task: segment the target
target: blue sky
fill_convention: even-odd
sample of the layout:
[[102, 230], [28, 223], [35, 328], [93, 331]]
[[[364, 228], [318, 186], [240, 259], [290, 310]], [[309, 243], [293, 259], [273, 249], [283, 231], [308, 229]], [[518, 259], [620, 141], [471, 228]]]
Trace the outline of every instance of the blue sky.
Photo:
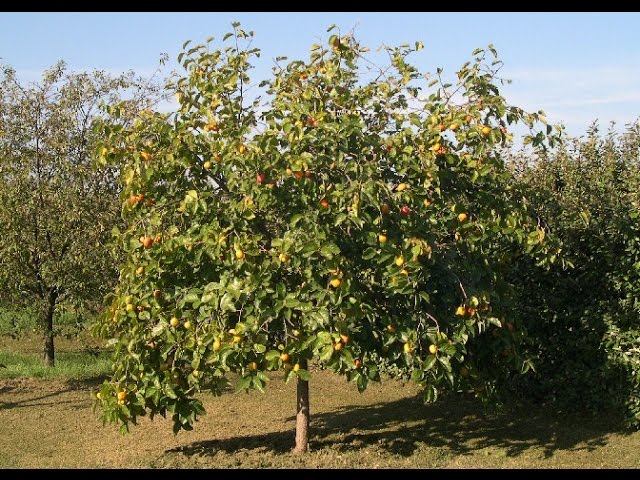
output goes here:
[[373, 48], [382, 44], [423, 41], [426, 48], [412, 60], [423, 71], [434, 71], [438, 66], [453, 71], [468, 59], [473, 48], [493, 43], [505, 64], [501, 75], [513, 79], [513, 84], [502, 88], [507, 100], [528, 109], [544, 109], [551, 121], [564, 121], [570, 134], [581, 134], [592, 120], [597, 119], [604, 123], [614, 119], [621, 126], [640, 117], [640, 13], [394, 13], [390, 12], [318, 13], [203, 13], [0, 13], [0, 62], [13, 66], [23, 78], [36, 78], [42, 70], [62, 58], [74, 69], [104, 69], [116, 72], [133, 69], [145, 74], [155, 70], [161, 53], [167, 53], [173, 61], [185, 40], [203, 41], [210, 34], [220, 39], [235, 19], [246, 29], [256, 33], [255, 46], [262, 48], [263, 55], [254, 72], [254, 79], [267, 77], [274, 57], [306, 58], [310, 44], [328, 38], [325, 28], [334, 23], [344, 30], [355, 28], [361, 42]]

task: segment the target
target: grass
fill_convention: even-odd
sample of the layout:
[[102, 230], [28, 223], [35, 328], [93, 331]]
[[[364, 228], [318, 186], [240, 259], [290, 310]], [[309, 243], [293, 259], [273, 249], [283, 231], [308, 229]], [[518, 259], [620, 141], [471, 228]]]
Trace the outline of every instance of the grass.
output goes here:
[[73, 352], [68, 351], [59, 353], [56, 357], [56, 367], [52, 369], [43, 366], [42, 361], [39, 355], [0, 351], [0, 373], [0, 379], [7, 378], [19, 378], [23, 377], [51, 379], [55, 378], [77, 380], [93, 378], [108, 375], [112, 362], [106, 353], [95, 353], [90, 350], [80, 350]]
[[40, 339], [28, 337], [20, 340], [0, 339], [0, 361], [8, 366], [0, 370], [0, 425], [7, 426], [0, 437], [0, 468], [74, 468], [119, 467], [194, 468], [280, 468], [315, 467], [332, 468], [491, 468], [640, 467], [640, 432], [619, 432], [612, 417], [555, 416], [543, 409], [534, 407], [499, 415], [485, 415], [480, 405], [472, 399], [457, 396], [431, 406], [423, 404], [414, 385], [391, 381], [372, 385], [364, 394], [358, 394], [355, 386], [326, 371], [314, 371], [311, 382], [311, 452], [299, 457], [289, 453], [294, 441], [295, 383], [285, 384], [274, 374], [266, 393], [227, 393], [219, 397], [201, 396], [208, 413], [195, 426], [194, 431], [172, 435], [170, 420], [143, 418], [129, 435], [121, 436], [116, 425], [103, 426], [93, 411], [93, 393], [110, 365], [104, 352], [95, 357], [89, 340], [59, 340], [59, 362], [55, 370], [45, 371], [38, 364]]
[[77, 380], [82, 380], [105, 376], [109, 374], [112, 363], [108, 352], [100, 350], [92, 339], [88, 338], [86, 334], [74, 339], [56, 338], [56, 347], [55, 368], [48, 368], [43, 365], [42, 358], [42, 340], [36, 333], [15, 338], [0, 337], [0, 379], [23, 378], [31, 378]]

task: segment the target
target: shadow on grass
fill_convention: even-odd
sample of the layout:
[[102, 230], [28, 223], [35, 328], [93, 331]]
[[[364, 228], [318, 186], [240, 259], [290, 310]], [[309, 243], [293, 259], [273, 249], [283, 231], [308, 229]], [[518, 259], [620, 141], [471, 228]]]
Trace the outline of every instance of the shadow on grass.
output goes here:
[[0, 410], [8, 410], [16, 408], [23, 408], [49, 405], [65, 403], [73, 403], [73, 401], [57, 401], [43, 402], [40, 400], [51, 399], [73, 390], [73, 388], [67, 388], [34, 397], [14, 402], [8, 402], [0, 400]]
[[[13, 402], [0, 400], [0, 410], [8, 410], [17, 408], [33, 407], [51, 405], [58, 405], [66, 403], [77, 403], [71, 400], [65, 401], [61, 401], [57, 400], [53, 401], [43, 402], [40, 400], [52, 399], [58, 396], [74, 391], [93, 390], [105, 380], [106, 375], [97, 375], [95, 376], [79, 379], [69, 379], [64, 382], [64, 388], [59, 389], [45, 394], [36, 396]], [[6, 385], [0, 388], [0, 394], [5, 393], [9, 393], [17, 388], [11, 385]]]
[[[444, 448], [455, 454], [467, 454], [485, 448], [499, 449], [507, 456], [516, 456], [532, 448], [541, 449], [546, 459], [561, 450], [592, 450], [607, 443], [608, 434], [620, 431], [612, 419], [574, 416], [562, 418], [550, 415], [542, 409], [530, 409], [496, 415], [485, 415], [481, 405], [475, 400], [455, 397], [434, 405], [425, 405], [420, 398], [409, 398], [392, 402], [363, 406], [350, 406], [312, 416], [310, 450], [329, 449], [340, 452], [356, 451], [373, 446], [388, 453], [409, 457], [422, 446]], [[294, 438], [293, 417], [288, 419], [292, 430], [217, 440], [202, 441], [169, 450], [166, 453], [179, 453], [189, 456], [197, 455], [212, 456], [218, 452], [233, 453], [242, 449], [283, 454], [292, 450]]]

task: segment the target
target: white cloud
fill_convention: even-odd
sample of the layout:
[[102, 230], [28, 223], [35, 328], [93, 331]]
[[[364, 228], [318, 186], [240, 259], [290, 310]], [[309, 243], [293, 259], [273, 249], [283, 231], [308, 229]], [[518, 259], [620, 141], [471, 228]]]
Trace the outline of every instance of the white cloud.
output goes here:
[[614, 120], [620, 127], [635, 120], [640, 116], [640, 65], [631, 61], [624, 65], [594, 65], [588, 66], [545, 68], [521, 68], [505, 69], [501, 72], [502, 76], [513, 79], [513, 84], [504, 86], [502, 90], [508, 101], [529, 110], [543, 109], [552, 122], [564, 122], [570, 134], [580, 135], [593, 120], [599, 119], [602, 126]]

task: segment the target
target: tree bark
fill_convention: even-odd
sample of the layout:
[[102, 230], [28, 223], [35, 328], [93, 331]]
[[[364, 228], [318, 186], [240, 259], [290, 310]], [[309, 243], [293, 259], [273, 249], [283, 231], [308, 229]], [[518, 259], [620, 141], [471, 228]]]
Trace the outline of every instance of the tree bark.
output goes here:
[[53, 320], [58, 294], [56, 288], [50, 289], [46, 300], [46, 304], [43, 311], [43, 328], [44, 332], [43, 339], [43, 361], [45, 366], [49, 367], [53, 367], [55, 363], [54, 336], [53, 329]]
[[[309, 382], [298, 377], [297, 382], [297, 406], [295, 447], [292, 453], [300, 454], [308, 451], [310, 410], [309, 405]], [[304, 360], [299, 362], [301, 369], [307, 369], [307, 361]]]

